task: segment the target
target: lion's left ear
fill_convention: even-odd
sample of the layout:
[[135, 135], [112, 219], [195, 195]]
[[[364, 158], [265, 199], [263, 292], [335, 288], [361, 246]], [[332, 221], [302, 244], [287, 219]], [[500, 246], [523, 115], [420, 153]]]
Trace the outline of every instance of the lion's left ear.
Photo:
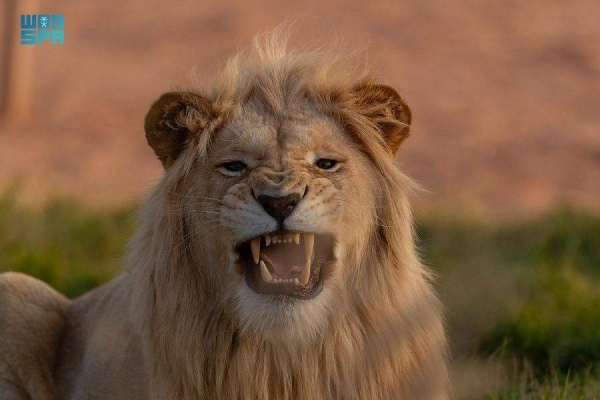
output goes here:
[[154, 102], [145, 118], [145, 128], [147, 141], [161, 161], [165, 169], [171, 166], [187, 147], [192, 136], [198, 133], [217, 117], [210, 101], [197, 94], [186, 92], [170, 92], [164, 94]]
[[354, 88], [353, 93], [356, 97], [356, 103], [359, 112], [371, 120], [376, 127], [380, 130], [392, 154], [396, 153], [402, 143], [410, 135], [411, 113], [410, 109], [395, 89], [385, 85], [373, 84], [361, 85]]

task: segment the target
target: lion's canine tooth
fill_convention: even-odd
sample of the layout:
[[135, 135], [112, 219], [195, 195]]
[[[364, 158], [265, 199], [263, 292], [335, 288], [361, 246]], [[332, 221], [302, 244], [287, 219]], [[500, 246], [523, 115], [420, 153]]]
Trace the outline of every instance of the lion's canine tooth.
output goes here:
[[260, 237], [258, 237], [251, 240], [251, 248], [253, 257], [256, 264], [258, 264], [260, 260], [260, 241], [261, 241]]
[[295, 244], [299, 245], [300, 243], [300, 233], [295, 233], [297, 234], [294, 234], [293, 240]]
[[272, 283], [274, 279], [270, 272], [268, 270], [264, 262], [264, 261], [261, 260], [260, 263], [260, 268], [262, 280], [267, 283]]
[[293, 280], [294, 284], [299, 285], [299, 279], [298, 278], [294, 278]]
[[306, 286], [308, 283], [310, 279], [311, 265], [311, 261], [307, 259], [305, 266], [300, 275], [299, 280], [300, 284], [304, 286]]
[[265, 235], [265, 242], [266, 246], [269, 246], [271, 243], [271, 236], [269, 235]]
[[314, 238], [315, 238], [314, 234], [310, 233], [305, 233], [304, 236], [305, 251], [306, 261], [310, 263], [313, 254], [314, 248]]

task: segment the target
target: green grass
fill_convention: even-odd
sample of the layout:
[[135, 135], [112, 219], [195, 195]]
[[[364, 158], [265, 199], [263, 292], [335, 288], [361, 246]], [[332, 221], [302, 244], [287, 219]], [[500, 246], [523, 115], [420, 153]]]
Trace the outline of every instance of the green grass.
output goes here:
[[510, 380], [510, 385], [502, 389], [488, 394], [487, 398], [493, 400], [515, 400], [519, 399], [562, 400], [579, 400], [596, 399], [600, 398], [600, 380], [597, 374], [587, 372], [576, 374], [561, 375], [556, 373], [551, 373], [541, 378], [536, 377], [530, 366], [521, 364], [520, 368], [515, 368]]
[[68, 201], [55, 201], [40, 210], [31, 210], [18, 207], [10, 196], [6, 195], [0, 198], [0, 271], [17, 271], [29, 274], [43, 280], [69, 297], [75, 297], [95, 287], [111, 278], [120, 270], [126, 242], [133, 229], [131, 214], [130, 210], [101, 211], [91, 212], [80, 206]]
[[[501, 383], [484, 396], [490, 399], [600, 399], [600, 291], [600, 217], [564, 210], [542, 217], [518, 223], [493, 224], [475, 220], [423, 215], [419, 218], [418, 230], [424, 259], [438, 274], [438, 289], [447, 308], [448, 325], [455, 357], [499, 361], [507, 367]], [[20, 271], [40, 278], [71, 298], [75, 297], [108, 280], [120, 271], [127, 240], [133, 231], [132, 208], [114, 210], [92, 211], [78, 204], [63, 200], [54, 202], [38, 210], [18, 207], [9, 195], [0, 197], [0, 271]]]
[[449, 326], [454, 354], [460, 357], [467, 356], [489, 357], [511, 364], [516, 359], [521, 367], [514, 368], [502, 390], [488, 396], [494, 399], [585, 399], [600, 398], [600, 272], [600, 217], [566, 210], [561, 210], [546, 216], [520, 223], [493, 225], [479, 221], [422, 217], [419, 226], [424, 258], [438, 270], [441, 296], [448, 309]]

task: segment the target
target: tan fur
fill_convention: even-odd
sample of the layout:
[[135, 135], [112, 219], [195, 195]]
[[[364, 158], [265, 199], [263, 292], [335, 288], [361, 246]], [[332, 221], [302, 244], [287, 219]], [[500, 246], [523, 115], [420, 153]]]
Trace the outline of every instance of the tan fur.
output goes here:
[[[140, 229], [130, 243], [129, 270], [112, 282], [70, 304], [62, 322], [48, 319], [49, 330], [62, 332], [61, 345], [48, 341], [47, 349], [56, 345], [55, 379], [59, 397], [73, 399], [95, 398], [208, 399], [446, 399], [446, 342], [439, 303], [432, 290], [429, 273], [417, 256], [408, 197], [416, 186], [396, 168], [392, 155], [409, 132], [410, 110], [393, 89], [379, 85], [345, 53], [322, 49], [294, 52], [286, 49], [280, 33], [273, 33], [232, 59], [211, 92], [195, 88], [162, 97], [151, 109], [146, 120], [147, 138], [166, 168], [166, 173], [140, 211]], [[253, 191], [282, 195], [306, 189], [306, 195], [286, 222], [287, 229], [330, 234], [336, 238], [335, 261], [327, 267], [323, 291], [313, 299], [289, 301], [256, 294], [246, 284], [235, 264], [234, 245], [274, 228], [274, 222], [253, 198]], [[248, 163], [248, 171], [232, 176], [224, 175], [217, 166], [234, 158]], [[313, 165], [318, 157], [335, 157], [343, 162], [338, 172], [322, 172]], [[16, 305], [0, 311], [0, 322], [19, 327]], [[25, 387], [26, 377], [9, 372], [26, 393], [34, 393]], [[0, 328], [0, 344], [15, 339]], [[25, 358], [16, 361], [24, 368], [39, 368]], [[24, 354], [39, 351], [32, 348], [18, 350]], [[9, 387], [0, 380], [0, 393]]]
[[6, 273], [0, 275], [0, 399], [48, 399], [56, 397], [56, 388], [53, 376], [56, 354], [63, 328], [68, 304], [68, 300], [40, 281], [19, 273]]

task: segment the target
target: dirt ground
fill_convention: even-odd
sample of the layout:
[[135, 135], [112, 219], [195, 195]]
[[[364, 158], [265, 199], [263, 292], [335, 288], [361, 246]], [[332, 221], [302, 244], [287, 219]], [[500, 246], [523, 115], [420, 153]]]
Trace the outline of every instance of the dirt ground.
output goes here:
[[65, 14], [65, 46], [17, 46], [19, 51], [35, 51], [34, 104], [25, 125], [0, 128], [0, 189], [16, 185], [23, 201], [36, 204], [55, 196], [72, 196], [95, 205], [113, 205], [137, 200], [160, 178], [161, 168], [145, 141], [142, 122], [150, 103], [162, 93], [184, 83], [194, 68], [207, 83], [226, 59], [253, 37], [285, 21], [297, 21], [298, 41], [327, 38], [338, 33], [352, 43], [369, 43], [368, 56], [381, 65], [382, 80], [400, 89], [414, 112], [413, 134], [400, 151], [397, 162], [430, 192], [418, 200], [418, 208], [504, 215], [537, 213], [566, 203], [600, 212], [600, 52], [596, 51], [600, 42], [600, 2], [592, 0], [496, 1], [472, 0], [341, 1], [295, 2], [274, 0], [214, 2], [182, 1], [94, 1], [39, 0], [37, 9], [22, 11]]

